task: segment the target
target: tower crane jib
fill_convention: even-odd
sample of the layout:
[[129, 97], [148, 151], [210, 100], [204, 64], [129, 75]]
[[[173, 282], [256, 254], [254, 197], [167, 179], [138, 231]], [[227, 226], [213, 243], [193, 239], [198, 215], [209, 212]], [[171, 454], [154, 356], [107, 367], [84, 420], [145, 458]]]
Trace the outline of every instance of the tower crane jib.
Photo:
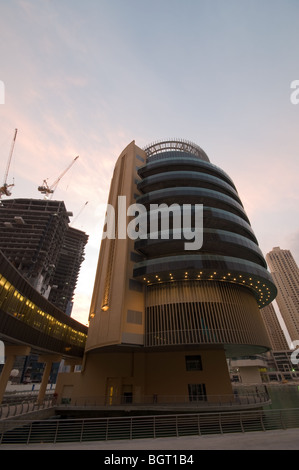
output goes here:
[[13, 138], [9, 155], [8, 159], [5, 173], [4, 177], [4, 181], [2, 187], [0, 187], [0, 199], [2, 195], [10, 196], [11, 194], [9, 188], [14, 186], [14, 183], [10, 184], [7, 183], [8, 175], [12, 158], [14, 147], [18, 130], [16, 128], [15, 131], [14, 136]]
[[41, 193], [45, 194], [45, 197], [48, 197], [48, 195], [53, 194], [59, 182], [66, 173], [72, 166], [79, 157], [80, 156], [76, 156], [73, 160], [68, 166], [60, 175], [54, 182], [51, 186], [48, 185], [47, 180], [43, 180], [43, 185], [39, 186], [38, 189]]

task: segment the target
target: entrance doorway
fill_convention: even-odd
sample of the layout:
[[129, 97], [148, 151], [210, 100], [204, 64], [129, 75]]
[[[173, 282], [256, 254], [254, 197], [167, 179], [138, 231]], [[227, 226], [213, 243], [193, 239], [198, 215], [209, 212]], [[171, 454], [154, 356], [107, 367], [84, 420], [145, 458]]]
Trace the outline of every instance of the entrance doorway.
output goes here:
[[133, 396], [132, 385], [123, 385], [122, 390], [122, 403], [125, 404], [132, 403], [133, 401]]
[[119, 403], [119, 388], [120, 390], [119, 383], [119, 378], [115, 378], [111, 377], [113, 378], [107, 378], [106, 398], [106, 404], [110, 405], [114, 405]]

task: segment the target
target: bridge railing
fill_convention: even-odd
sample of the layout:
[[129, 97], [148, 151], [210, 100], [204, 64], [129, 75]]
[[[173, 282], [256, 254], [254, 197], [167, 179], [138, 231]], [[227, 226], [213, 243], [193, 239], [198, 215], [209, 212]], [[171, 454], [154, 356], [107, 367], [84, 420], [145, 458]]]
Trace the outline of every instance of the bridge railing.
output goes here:
[[24, 398], [18, 397], [20, 398], [14, 400], [13, 402], [9, 401], [0, 405], [0, 420], [13, 417], [18, 416], [35, 411], [51, 407], [55, 404], [54, 400], [53, 395], [47, 395], [41, 404], [37, 400], [37, 395], [33, 395], [30, 397]]

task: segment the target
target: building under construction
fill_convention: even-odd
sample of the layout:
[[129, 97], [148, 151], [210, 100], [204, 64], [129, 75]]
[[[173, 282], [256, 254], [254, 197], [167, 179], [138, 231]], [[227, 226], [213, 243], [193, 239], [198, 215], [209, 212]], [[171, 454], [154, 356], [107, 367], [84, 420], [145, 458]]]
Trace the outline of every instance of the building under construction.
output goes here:
[[44, 199], [7, 199], [0, 202], [0, 248], [12, 264], [16, 267], [35, 289], [47, 298], [55, 305], [65, 312], [70, 313], [70, 308], [81, 264], [84, 258], [84, 250], [88, 237], [85, 233], [69, 226], [71, 213], [67, 211], [64, 202]]
[[77, 280], [81, 264], [84, 259], [84, 250], [88, 237], [85, 233], [69, 226], [66, 232], [63, 244], [60, 250], [53, 279], [53, 285], [49, 295], [49, 300], [59, 308], [69, 314], [72, 309], [72, 299], [74, 290]]

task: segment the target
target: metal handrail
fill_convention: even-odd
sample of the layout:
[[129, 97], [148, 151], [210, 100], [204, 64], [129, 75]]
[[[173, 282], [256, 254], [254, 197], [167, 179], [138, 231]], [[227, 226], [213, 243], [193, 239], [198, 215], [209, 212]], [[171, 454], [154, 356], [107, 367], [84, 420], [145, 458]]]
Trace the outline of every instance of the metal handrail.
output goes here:
[[48, 395], [50, 396], [46, 396], [42, 403], [37, 402], [37, 397], [31, 397], [20, 401], [16, 401], [13, 403], [8, 402], [0, 405], [0, 420], [2, 420], [16, 416], [18, 416], [34, 411], [45, 409], [53, 406], [55, 401], [52, 396]]
[[37, 394], [33, 393], [26, 397], [15, 396], [12, 402], [7, 401], [0, 405], [0, 420], [53, 406], [59, 407], [63, 406], [70, 407], [103, 407], [107, 408], [120, 406], [123, 407], [165, 407], [170, 406], [175, 409], [180, 407], [198, 409], [217, 407], [226, 409], [238, 406], [255, 405], [260, 405], [262, 406], [271, 402], [267, 393], [263, 391], [251, 392], [245, 393], [241, 391], [237, 393], [226, 395], [200, 395], [192, 396], [188, 395], [180, 396], [154, 395], [140, 396], [138, 400], [134, 400], [123, 396], [110, 397], [104, 396], [97, 396], [79, 397], [74, 400], [70, 398], [62, 398], [58, 403], [55, 394], [48, 393], [41, 404], [37, 402]]
[[173, 414], [120, 417], [73, 419], [53, 419], [28, 422], [24, 420], [13, 421], [9, 420], [0, 421], [0, 444], [17, 444], [79, 442], [105, 441], [118, 439], [129, 440], [138, 439], [188, 436], [213, 434], [244, 433], [251, 431], [283, 430], [293, 428], [299, 428], [299, 408], [294, 409], [280, 409], [214, 413]]
[[73, 399], [65, 397], [61, 399], [59, 405], [67, 405], [84, 407], [87, 406], [102, 406], [106, 407], [115, 406], [130, 406], [134, 407], [143, 406], [165, 406], [169, 405], [174, 406], [185, 406], [192, 407], [196, 406], [205, 407], [212, 407], [217, 406], [230, 407], [238, 405], [263, 404], [269, 403], [270, 399], [268, 393], [264, 391], [248, 392], [237, 391], [231, 394], [208, 395], [196, 395], [192, 396], [188, 395], [146, 395], [137, 397], [115, 396], [111, 396], [103, 395], [79, 397]]

